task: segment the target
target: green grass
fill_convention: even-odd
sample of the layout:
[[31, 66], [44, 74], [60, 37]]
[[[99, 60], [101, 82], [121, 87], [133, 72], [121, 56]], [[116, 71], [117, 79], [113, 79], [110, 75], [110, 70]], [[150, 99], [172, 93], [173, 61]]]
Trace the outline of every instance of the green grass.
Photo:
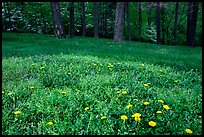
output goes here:
[[[3, 33], [2, 38], [2, 134], [12, 135], [15, 134], [74, 134], [79, 135], [83, 134], [106, 135], [110, 134], [147, 135], [151, 134], [158, 135], [172, 135], [188, 134], [184, 131], [188, 128], [192, 130], [192, 135], [197, 135], [202, 134], [202, 55], [201, 48], [188, 48], [190, 47], [156, 45], [147, 43], [131, 42], [114, 43], [112, 40], [81, 37], [62, 39], [57, 39], [50, 35], [29, 34], [17, 33]], [[135, 121], [132, 115], [135, 113], [141, 113], [141, 121]], [[150, 121], [156, 121], [156, 126], [152, 127], [147, 123]], [[128, 118], [125, 122], [120, 117], [125, 114]], [[164, 109], [162, 105], [169, 105], [169, 110]], [[129, 104], [133, 105], [129, 109], [125, 107]], [[158, 110], [162, 111], [162, 114], [156, 114]], [[146, 107], [143, 102], [150, 102]], [[164, 100], [163, 104], [157, 100]], [[20, 110], [20, 114], [13, 113]], [[106, 116], [106, 119], [101, 119], [102, 116]], [[52, 122], [52, 125], [48, 125], [47, 122]], [[149, 83], [147, 87], [143, 85]], [[90, 109], [85, 110], [86, 106]]]

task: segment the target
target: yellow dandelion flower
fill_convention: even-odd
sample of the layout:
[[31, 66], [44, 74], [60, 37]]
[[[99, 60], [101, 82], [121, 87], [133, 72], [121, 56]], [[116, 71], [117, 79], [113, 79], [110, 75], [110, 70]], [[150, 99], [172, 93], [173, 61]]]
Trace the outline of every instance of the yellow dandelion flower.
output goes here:
[[60, 92], [60, 94], [64, 94], [65, 96], [66, 92], [65, 91], [61, 91], [63, 92]]
[[144, 66], [144, 64], [141, 65]]
[[163, 105], [163, 108], [168, 109], [166, 110], [170, 109], [168, 106], [168, 105]]
[[121, 118], [123, 120], [127, 120], [129, 118], [125, 115], [122, 115]]
[[93, 63], [93, 66], [96, 66], [98, 64]]
[[14, 114], [17, 115], [21, 113], [21, 111], [15, 111]]
[[131, 104], [129, 104], [125, 107], [128, 109], [134, 105]]
[[165, 102], [162, 100], [158, 100], [158, 102], [163, 103]]
[[107, 117], [106, 116], [102, 116], [101, 119], [107, 119]]
[[149, 102], [144, 102], [144, 105], [149, 105]]
[[83, 110], [87, 111], [89, 108], [90, 107], [87, 107]]
[[155, 113], [160, 114], [162, 113], [162, 111], [158, 111]]
[[142, 118], [138, 117], [133, 118], [136, 120], [134, 121], [141, 121], [141, 119]]
[[156, 125], [156, 122], [152, 121], [149, 121], [149, 125], [153, 127], [157, 126]]
[[147, 85], [149, 84], [144, 84], [145, 87], [149, 86]]
[[140, 117], [142, 115], [139, 113], [135, 113], [135, 114], [131, 116], [133, 117]]
[[193, 130], [189, 129], [184, 130], [187, 132], [185, 133], [191, 134], [193, 132], [191, 131]]
[[119, 94], [122, 92], [120, 91], [115, 92], [118, 94]]
[[47, 122], [47, 125], [53, 125], [53, 122]]
[[122, 94], [125, 94], [123, 95], [127, 94], [127, 91], [123, 91]]

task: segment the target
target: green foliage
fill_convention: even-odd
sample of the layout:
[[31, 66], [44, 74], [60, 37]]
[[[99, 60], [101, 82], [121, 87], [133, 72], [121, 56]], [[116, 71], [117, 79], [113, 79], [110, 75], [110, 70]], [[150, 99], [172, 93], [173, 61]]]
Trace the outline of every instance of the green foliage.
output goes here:
[[[192, 135], [198, 135], [202, 134], [202, 88], [201, 84], [202, 80], [202, 67], [201, 58], [202, 53], [200, 48], [174, 47], [132, 42], [115, 43], [110, 40], [78, 37], [67, 39], [58, 39], [48, 35], [28, 34], [3, 33], [2, 38], [2, 51], [3, 56], [2, 65], [2, 134], [12, 135], [15, 134], [23, 134], [28, 135], [39, 134], [60, 135], [64, 134], [73, 135], [116, 135], [120, 134], [125, 135], [186, 135], [186, 129], [190, 129], [193, 131]], [[132, 115], [135, 113], [141, 113], [141, 121], [135, 121]], [[157, 126], [151, 127], [148, 123], [155, 120]], [[129, 119], [123, 121], [120, 117], [125, 114]], [[166, 110], [162, 105], [168, 105], [170, 109]], [[149, 105], [144, 105], [144, 102], [149, 102]], [[160, 114], [156, 113], [158, 110], [163, 112]], [[107, 117], [101, 120], [102, 115]], [[130, 103], [132, 107], [126, 108]], [[164, 103], [158, 102], [163, 99]], [[17, 114], [18, 110], [21, 113]]]

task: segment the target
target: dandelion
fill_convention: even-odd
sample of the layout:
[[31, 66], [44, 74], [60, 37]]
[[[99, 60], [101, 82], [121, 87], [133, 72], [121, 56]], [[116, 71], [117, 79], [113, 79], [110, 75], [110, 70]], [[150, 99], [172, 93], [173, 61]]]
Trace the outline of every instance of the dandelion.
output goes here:
[[17, 115], [21, 113], [21, 111], [15, 111], [14, 114]]
[[158, 111], [155, 113], [160, 114], [162, 113], [162, 111]]
[[125, 107], [128, 109], [134, 105], [131, 104], [129, 104]]
[[133, 118], [136, 120], [134, 121], [141, 121], [141, 119], [142, 118], [138, 117]]
[[149, 84], [144, 84], [145, 87], [149, 86], [147, 85]]
[[158, 102], [163, 103], [165, 102], [162, 100], [158, 100]]
[[185, 133], [191, 134], [192, 132], [192, 130], [188, 129], [184, 130], [187, 132]]
[[144, 105], [149, 105], [149, 102], [144, 102]]
[[123, 95], [127, 94], [127, 91], [123, 91], [122, 94], [125, 94]]
[[144, 66], [144, 64], [141, 65]]
[[53, 122], [48, 122], [47, 125], [53, 125]]
[[96, 66], [95, 62], [94, 64], [93, 62], [93, 66]]
[[118, 94], [119, 94], [122, 92], [120, 91], [115, 92]]
[[60, 91], [60, 94], [64, 94], [65, 96], [66, 92], [62, 91], [61, 93]]
[[87, 111], [89, 108], [90, 107], [87, 107], [83, 110]]
[[125, 115], [123, 115], [122, 114], [121, 119], [125, 121], [126, 120], [129, 118]]
[[107, 119], [107, 117], [106, 116], [102, 116], [101, 119]]
[[133, 117], [140, 117], [142, 115], [139, 113], [135, 113], [135, 114], [131, 116]]
[[163, 105], [163, 108], [168, 109], [166, 110], [170, 109], [168, 106], [168, 105]]
[[156, 125], [156, 122], [152, 121], [149, 121], [149, 125], [153, 127], [157, 126]]

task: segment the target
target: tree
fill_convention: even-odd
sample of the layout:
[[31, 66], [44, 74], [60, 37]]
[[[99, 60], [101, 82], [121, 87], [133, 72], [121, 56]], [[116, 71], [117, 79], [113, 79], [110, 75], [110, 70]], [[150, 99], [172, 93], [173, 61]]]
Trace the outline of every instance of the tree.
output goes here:
[[85, 36], [86, 36], [86, 28], [85, 15], [85, 2], [82, 2], [82, 7], [81, 5], [82, 9], [82, 35]]
[[174, 28], [173, 37], [174, 35], [174, 40], [173, 44], [176, 45], [177, 45], [178, 41], [178, 33], [177, 29], [178, 25], [178, 20], [179, 6], [179, 2], [176, 2], [175, 15], [175, 19]]
[[116, 5], [116, 12], [115, 21], [114, 36], [114, 41], [117, 42], [121, 42], [123, 39], [123, 30], [124, 16], [124, 12], [125, 2], [117, 2]]
[[74, 35], [75, 26], [74, 25], [74, 2], [70, 2], [70, 29], [69, 36], [72, 38]]
[[157, 44], [160, 44], [160, 13], [161, 15], [160, 10], [160, 2], [157, 2], [156, 12], [157, 14], [156, 23], [157, 23], [156, 27], [157, 25]]
[[187, 44], [188, 46], [192, 46], [195, 47], [195, 42], [196, 26], [197, 21], [198, 7], [198, 2], [189, 2], [188, 5], [188, 11], [187, 26]]
[[98, 14], [97, 10], [98, 12], [97, 7], [97, 2], [95, 2], [93, 3], [94, 9], [94, 38], [98, 38], [98, 15], [97, 12]]
[[130, 28], [130, 23], [129, 10], [129, 4], [130, 3], [126, 2], [126, 6], [125, 10], [126, 8], [127, 19], [128, 33], [128, 40], [131, 41], [131, 37]]
[[54, 32], [55, 35], [59, 38], [63, 38], [65, 37], [64, 28], [62, 22], [60, 11], [60, 9], [59, 2], [51, 2], [51, 6], [53, 18]]
[[142, 25], [142, 14], [141, 16], [142, 10], [142, 3], [140, 1], [138, 6], [139, 12], [139, 29], [138, 33], [139, 41], [141, 41], [141, 37]]

